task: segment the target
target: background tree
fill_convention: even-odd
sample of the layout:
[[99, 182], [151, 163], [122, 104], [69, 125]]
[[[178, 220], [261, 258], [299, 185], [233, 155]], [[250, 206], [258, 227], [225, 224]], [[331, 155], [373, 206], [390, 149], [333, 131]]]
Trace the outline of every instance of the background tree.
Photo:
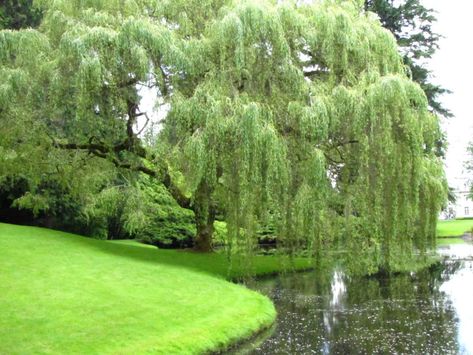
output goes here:
[[450, 91], [431, 82], [432, 76], [432, 72], [427, 69], [426, 60], [431, 58], [439, 47], [438, 42], [441, 36], [433, 31], [432, 26], [436, 21], [433, 9], [429, 9], [423, 6], [420, 0], [405, 0], [401, 1], [387, 0], [365, 0], [365, 9], [374, 12], [378, 15], [383, 26], [393, 33], [399, 46], [405, 64], [409, 66], [414, 81], [420, 84], [428, 99], [430, 108], [436, 113], [444, 117], [451, 117], [452, 113], [448, 108], [444, 107], [439, 100], [441, 95]]
[[13, 29], [17, 30], [22, 28], [33, 27], [33, 28], [38, 26], [42, 17], [42, 11], [33, 5], [33, 0], [4, 0], [0, 5], [0, 29]]

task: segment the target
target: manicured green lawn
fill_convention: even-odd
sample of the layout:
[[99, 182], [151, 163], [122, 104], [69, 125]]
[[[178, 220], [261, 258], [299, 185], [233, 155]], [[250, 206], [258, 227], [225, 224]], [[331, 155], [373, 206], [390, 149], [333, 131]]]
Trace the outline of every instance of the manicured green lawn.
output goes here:
[[460, 219], [458, 220], [454, 220], [440, 221], [439, 219], [437, 226], [437, 237], [453, 237], [462, 236], [465, 232], [470, 231], [473, 227], [473, 219]]
[[465, 244], [465, 242], [463, 239], [459, 238], [438, 238], [436, 242], [437, 244], [437, 246], [447, 245], [458, 244]]
[[[272, 324], [275, 318], [275, 308], [269, 299], [242, 286], [226, 281], [224, 277], [236, 277], [243, 271], [239, 269], [230, 271], [224, 255], [200, 254], [169, 250], [160, 250], [133, 242], [109, 242], [86, 238], [71, 234], [39, 228], [0, 224], [0, 354], [60, 353], [65, 354], [117, 353], [128, 354], [153, 353], [171, 354], [176, 353], [198, 353], [222, 348]], [[276, 257], [257, 257], [253, 269], [257, 274], [273, 272], [280, 267]], [[308, 266], [298, 260], [298, 267]]]

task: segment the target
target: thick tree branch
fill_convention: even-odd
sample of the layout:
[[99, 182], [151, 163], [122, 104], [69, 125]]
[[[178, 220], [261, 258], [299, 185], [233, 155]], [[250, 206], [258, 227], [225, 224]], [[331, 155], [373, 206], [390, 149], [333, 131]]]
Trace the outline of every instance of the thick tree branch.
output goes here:
[[332, 145], [332, 148], [337, 148], [343, 146], [352, 144], [356, 144], [360, 141], [352, 139], [354, 140], [350, 140], [343, 142], [338, 142], [334, 145]]
[[326, 74], [329, 72], [326, 70], [311, 70], [307, 71], [303, 71], [304, 77], [310, 77], [315, 75]]
[[101, 153], [106, 154], [110, 152], [110, 148], [102, 144], [92, 143], [79, 144], [73, 143], [62, 143], [54, 142], [53, 144], [54, 146], [62, 149], [73, 150], [87, 150], [91, 152], [96, 151]]
[[[164, 185], [168, 191], [178, 204], [180, 207], [193, 210], [193, 206], [189, 197], [185, 196], [173, 181], [168, 169], [167, 164], [163, 163], [161, 167], [160, 171], [152, 169], [140, 164], [137, 165], [122, 161], [118, 156], [118, 153], [125, 150], [129, 150], [128, 139], [126, 141], [111, 147], [106, 146], [105, 144], [91, 143], [80, 144], [72, 143], [60, 143], [54, 142], [53, 144], [56, 148], [71, 150], [84, 150], [96, 156], [109, 161], [119, 168], [143, 173], [155, 179]], [[146, 151], [140, 144], [139, 149], [133, 149], [132, 152], [138, 157], [148, 161]], [[153, 161], [157, 158], [153, 155], [151, 155]]]
[[130, 79], [121, 83], [118, 83], [117, 86], [119, 88], [125, 88], [130, 86], [134, 86], [139, 83], [140, 80], [137, 78], [130, 78]]

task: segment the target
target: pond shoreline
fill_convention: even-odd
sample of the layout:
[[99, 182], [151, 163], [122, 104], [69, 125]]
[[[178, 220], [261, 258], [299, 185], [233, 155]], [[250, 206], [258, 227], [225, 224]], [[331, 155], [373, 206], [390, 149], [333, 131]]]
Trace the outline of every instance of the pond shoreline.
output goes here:
[[[460, 337], [465, 321], [460, 322], [462, 314], [457, 314], [457, 302], [443, 289], [462, 274], [473, 276], [473, 270], [469, 268], [473, 263], [471, 259], [462, 259], [457, 255], [463, 246], [459, 245], [453, 248], [441, 247], [443, 251], [437, 261], [428, 267], [414, 272], [400, 272], [386, 276], [378, 274], [359, 278], [355, 281], [344, 278], [342, 274], [334, 275], [331, 280], [317, 279], [318, 275], [315, 271], [300, 272], [268, 277], [256, 278], [250, 287], [270, 297], [275, 304], [278, 312], [278, 318], [271, 333], [267, 333], [268, 338], [264, 341], [260, 339], [243, 343], [237, 348], [231, 348], [231, 354], [286, 353], [304, 353], [316, 351], [326, 354], [350, 351], [365, 353], [376, 352], [390, 353], [394, 352], [415, 353], [457, 353], [461, 350], [473, 351], [468, 345], [464, 345], [465, 339]], [[472, 248], [472, 244], [465, 244], [464, 249]], [[449, 258], [448, 251], [452, 253]]]

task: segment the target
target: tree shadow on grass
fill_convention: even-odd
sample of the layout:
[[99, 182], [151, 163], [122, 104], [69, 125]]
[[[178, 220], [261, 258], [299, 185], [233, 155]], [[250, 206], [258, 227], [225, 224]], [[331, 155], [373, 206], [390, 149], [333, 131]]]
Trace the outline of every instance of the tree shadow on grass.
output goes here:
[[241, 281], [253, 276], [273, 275], [282, 272], [289, 272], [297, 269], [301, 271], [312, 269], [314, 266], [311, 259], [299, 258], [298, 266], [291, 265], [288, 258], [274, 256], [234, 257], [230, 261], [224, 253], [201, 253], [189, 250], [161, 249], [145, 247], [139, 245], [114, 243], [114, 242], [89, 239], [84, 237], [78, 237], [84, 242], [88, 243], [92, 247], [98, 249], [102, 252], [125, 258], [157, 264], [162, 264], [175, 267], [186, 268], [193, 271], [206, 273], [218, 277], [224, 278], [228, 280]]
[[[272, 274], [283, 269], [280, 258], [267, 256], [258, 256], [250, 260], [244, 257], [233, 259], [231, 263], [223, 253], [200, 253], [188, 250], [182, 250], [160, 249], [142, 245], [137, 242], [123, 242], [99, 240], [74, 234], [37, 227], [29, 227], [4, 224], [0, 223], [1, 231], [19, 237], [26, 235], [38, 238], [38, 245], [42, 244], [42, 240], [46, 241], [52, 238], [68, 244], [97, 250], [105, 254], [136, 261], [159, 265], [166, 265], [178, 268], [185, 268], [192, 271], [206, 273], [210, 275], [227, 279], [237, 279], [257, 273], [258, 274]], [[46, 243], [43, 248], [50, 247]]]
[[145, 248], [139, 245], [125, 244], [120, 244], [104, 241], [96, 241], [92, 246], [102, 252], [125, 258], [137, 260], [141, 262], [147, 262], [157, 264], [162, 264], [177, 267], [184, 267], [193, 271], [204, 272], [212, 275], [227, 278], [229, 274], [228, 264], [224, 255], [213, 253], [200, 253], [188, 251], [151, 248]]
[[193, 271], [206, 273], [225, 278], [229, 278], [229, 264], [223, 254], [211, 253], [201, 253], [179, 250], [167, 250], [141, 245], [137, 242], [124, 243], [95, 239], [65, 232], [38, 227], [24, 226], [0, 223], [0, 234], [5, 234], [19, 241], [24, 237], [32, 238], [32, 243], [31, 247], [35, 249], [42, 248], [48, 251], [48, 253], [56, 253], [62, 251], [51, 249], [50, 241], [53, 239], [59, 241], [74, 250], [73, 248], [85, 248], [97, 250], [102, 253], [122, 258], [159, 265], [167, 265], [179, 268], [186, 268]]

